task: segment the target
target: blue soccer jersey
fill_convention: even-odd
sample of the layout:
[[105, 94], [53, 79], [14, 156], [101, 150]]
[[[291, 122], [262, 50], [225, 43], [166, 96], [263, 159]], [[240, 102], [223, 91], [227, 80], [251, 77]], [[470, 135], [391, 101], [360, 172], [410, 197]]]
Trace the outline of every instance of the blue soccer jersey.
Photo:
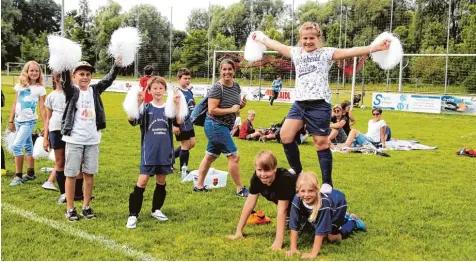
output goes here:
[[193, 124], [191, 120], [190, 121], [190, 116], [195, 107], [196, 104], [194, 99], [193, 94], [190, 89], [186, 89], [180, 88], [178, 89], [184, 94], [188, 109], [188, 114], [184, 121], [180, 126], [180, 131], [189, 131], [193, 129]]
[[[321, 206], [316, 219], [313, 224], [315, 235], [326, 235], [332, 232], [332, 226], [339, 227], [345, 223], [345, 214], [347, 207], [345, 195], [339, 190], [334, 189], [330, 194], [321, 194]], [[296, 194], [292, 202], [290, 215], [289, 228], [296, 231], [300, 231], [308, 220], [312, 212], [312, 208], [306, 207], [297, 194]]]
[[143, 111], [139, 118], [131, 122], [132, 125], [140, 125], [141, 129], [141, 165], [173, 165], [174, 161], [174, 152], [172, 136], [172, 120], [167, 118], [165, 115], [165, 105], [161, 107], [154, 106], [152, 103], [147, 103], [144, 107]]

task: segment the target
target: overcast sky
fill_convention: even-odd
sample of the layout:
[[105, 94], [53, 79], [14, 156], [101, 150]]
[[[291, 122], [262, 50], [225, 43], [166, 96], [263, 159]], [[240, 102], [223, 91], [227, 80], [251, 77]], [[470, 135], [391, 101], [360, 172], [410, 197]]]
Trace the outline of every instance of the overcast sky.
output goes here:
[[[218, 5], [227, 6], [240, 1], [238, 0], [166, 0], [115, 0], [115, 2], [119, 3], [122, 7], [123, 12], [127, 11], [137, 4], [151, 4], [157, 7], [160, 13], [164, 16], [170, 19], [170, 12], [172, 6], [172, 21], [174, 29], [185, 30], [187, 19], [192, 9], [199, 8], [208, 8], [209, 2], [213, 5]], [[65, 4], [65, 12], [80, 8], [79, 7], [79, 0], [64, 0]], [[107, 4], [107, 0], [89, 0], [90, 9], [95, 13], [96, 9]], [[308, 0], [294, 0], [295, 8], [300, 5], [306, 2]], [[293, 0], [284, 0], [285, 4], [292, 4]], [[54, 0], [61, 6], [62, 0]], [[320, 2], [324, 2], [327, 0], [317, 0]]]

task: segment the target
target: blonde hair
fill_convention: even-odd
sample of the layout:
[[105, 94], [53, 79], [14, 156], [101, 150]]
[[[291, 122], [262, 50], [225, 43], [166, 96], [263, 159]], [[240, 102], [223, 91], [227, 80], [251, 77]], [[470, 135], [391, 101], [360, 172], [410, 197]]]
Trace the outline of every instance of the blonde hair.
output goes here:
[[322, 31], [320, 27], [317, 23], [313, 22], [305, 22], [300, 26], [299, 31], [300, 38], [303, 32], [304, 31], [309, 30], [313, 30], [313, 28], [316, 32], [316, 35], [319, 40], [320, 40], [321, 44], [324, 42]]
[[261, 167], [264, 171], [275, 170], [277, 167], [277, 159], [274, 154], [270, 151], [264, 150], [266, 151], [261, 151], [255, 158], [255, 167]]
[[163, 85], [166, 90], [167, 90], [167, 86], [166, 81], [163, 77], [158, 76], [154, 76], [150, 78], [147, 83], [147, 89], [149, 92], [153, 83], [154, 85], [154, 83]]
[[312, 172], [304, 172], [299, 175], [299, 176], [296, 183], [296, 190], [299, 194], [299, 191], [302, 185], [306, 184], [311, 186], [315, 191], [316, 189], [317, 197], [313, 205], [313, 209], [311, 214], [308, 220], [309, 222], [314, 223], [317, 218], [318, 214], [318, 212], [321, 206], [321, 202], [320, 189], [316, 174]]
[[249, 111], [248, 109], [248, 114], [256, 114], [254, 110], [250, 109]]
[[37, 66], [39, 71], [39, 76], [37, 80], [37, 84], [43, 86], [44, 86], [44, 80], [43, 73], [42, 73], [40, 65], [35, 61], [31, 60], [33, 61], [28, 61], [24, 66], [20, 75], [19, 80], [19, 84], [24, 87], [30, 85], [30, 80], [28, 76], [28, 72], [29, 68], [32, 64]]

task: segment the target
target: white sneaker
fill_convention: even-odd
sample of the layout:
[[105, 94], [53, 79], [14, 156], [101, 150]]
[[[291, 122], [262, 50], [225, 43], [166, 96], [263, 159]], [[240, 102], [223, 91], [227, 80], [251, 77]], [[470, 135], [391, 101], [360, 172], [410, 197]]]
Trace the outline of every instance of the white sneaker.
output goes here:
[[58, 191], [58, 190], [54, 185], [53, 183], [46, 181], [42, 186], [44, 189]]
[[332, 186], [326, 183], [323, 183], [320, 189], [320, 192], [326, 194], [327, 194], [331, 193], [333, 189]]
[[159, 210], [155, 210], [155, 212], [151, 213], [151, 216], [161, 221], [166, 221], [169, 219]]
[[126, 228], [133, 229], [135, 229], [137, 225], [137, 220], [138, 220], [136, 216], [129, 216], [127, 221]]
[[66, 194], [64, 194], [66, 193], [62, 194], [59, 198], [57, 202], [59, 203], [57, 204], [61, 204], [66, 203]]

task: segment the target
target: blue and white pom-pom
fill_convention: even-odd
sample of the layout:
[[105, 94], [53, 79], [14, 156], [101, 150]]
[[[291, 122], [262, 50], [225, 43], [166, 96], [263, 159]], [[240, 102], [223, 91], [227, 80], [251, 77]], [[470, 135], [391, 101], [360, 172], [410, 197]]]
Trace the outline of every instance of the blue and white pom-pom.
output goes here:
[[391, 40], [390, 45], [388, 50], [381, 51], [377, 52], [371, 54], [372, 60], [378, 64], [383, 70], [388, 70], [393, 68], [400, 63], [403, 57], [403, 50], [402, 45], [399, 39], [392, 34], [387, 32], [383, 32], [372, 42], [371, 46], [377, 45], [381, 43], [386, 40]]
[[123, 27], [125, 28], [120, 28], [113, 32], [108, 50], [108, 54], [115, 58], [115, 59], [120, 58], [122, 59], [121, 66], [126, 67], [130, 65], [134, 62], [136, 54], [140, 46], [141, 42], [141, 37], [140, 33], [138, 29], [133, 27]]
[[9, 152], [13, 154], [13, 146], [16, 134], [16, 132], [11, 132], [11, 131], [7, 129], [4, 133], [3, 140], [4, 144], [3, 144], [7, 150]]
[[258, 41], [263, 41], [267, 37], [263, 32], [259, 31], [253, 31], [255, 32], [251, 32], [247, 39], [244, 52], [244, 59], [250, 62], [255, 62], [260, 60], [263, 58], [263, 54], [266, 50], [266, 46], [260, 42]]
[[43, 145], [44, 138], [40, 136], [36, 139], [33, 149], [33, 157], [34, 159], [43, 158], [48, 158], [49, 156], [49, 152], [45, 151]]
[[139, 118], [140, 112], [140, 108], [143, 108], [142, 105], [139, 108], [138, 99], [139, 95], [142, 91], [140, 86], [132, 86], [129, 90], [122, 105], [128, 117], [135, 119]]
[[73, 70], [76, 65], [81, 59], [82, 55], [81, 46], [77, 43], [63, 37], [54, 35], [48, 35], [48, 44], [50, 56], [49, 57], [48, 65], [51, 70], [55, 72], [62, 72], [66, 70]]
[[180, 99], [179, 118], [183, 120], [184, 119], [188, 116], [189, 112], [187, 103], [185, 97], [182, 92], [178, 89], [179, 88], [174, 86], [168, 87], [167, 98], [165, 108], [165, 116], [168, 118], [176, 118], [176, 113], [174, 101], [174, 97], [178, 95], [180, 96]]

